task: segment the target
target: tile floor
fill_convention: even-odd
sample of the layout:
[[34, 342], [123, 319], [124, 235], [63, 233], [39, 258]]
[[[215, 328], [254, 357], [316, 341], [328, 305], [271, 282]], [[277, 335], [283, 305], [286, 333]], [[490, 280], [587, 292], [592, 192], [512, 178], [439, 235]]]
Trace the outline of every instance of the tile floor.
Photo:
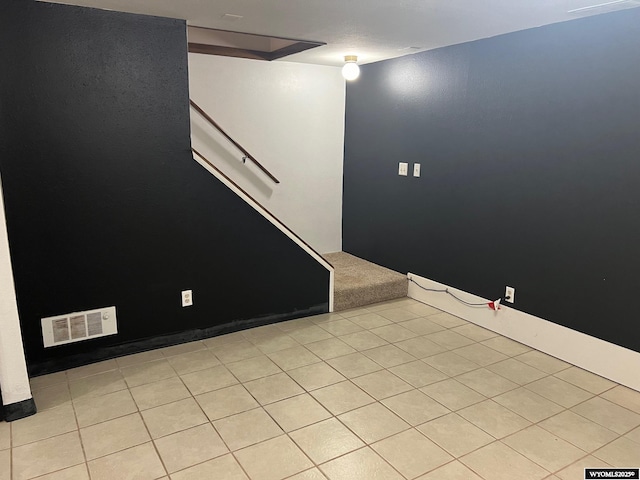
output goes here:
[[157, 479], [349, 480], [354, 479], [488, 480], [583, 479], [583, 467], [640, 467], [640, 394], [409, 298], [343, 312], [301, 319], [124, 357], [32, 379], [33, 394], [40, 411], [36, 416], [0, 426], [0, 479], [94, 480]]

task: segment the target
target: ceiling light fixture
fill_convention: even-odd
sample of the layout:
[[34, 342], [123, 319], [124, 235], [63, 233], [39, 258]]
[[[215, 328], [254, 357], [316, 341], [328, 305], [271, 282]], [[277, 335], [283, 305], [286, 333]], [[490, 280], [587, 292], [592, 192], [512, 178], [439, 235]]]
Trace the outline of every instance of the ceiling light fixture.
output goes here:
[[359, 67], [356, 62], [357, 62], [357, 55], [348, 55], [344, 57], [346, 63], [342, 69], [342, 74], [345, 79], [349, 81], [354, 80], [359, 76], [360, 71]]

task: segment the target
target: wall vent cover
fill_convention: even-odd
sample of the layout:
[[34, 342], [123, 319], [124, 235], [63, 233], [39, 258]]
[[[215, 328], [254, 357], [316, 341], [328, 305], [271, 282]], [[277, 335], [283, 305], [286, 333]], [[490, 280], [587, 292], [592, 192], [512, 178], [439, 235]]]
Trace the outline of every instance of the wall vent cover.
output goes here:
[[41, 319], [44, 348], [48, 347], [77, 342], [99, 337], [115, 334], [117, 333], [116, 308], [113, 306], [93, 310], [49, 317]]

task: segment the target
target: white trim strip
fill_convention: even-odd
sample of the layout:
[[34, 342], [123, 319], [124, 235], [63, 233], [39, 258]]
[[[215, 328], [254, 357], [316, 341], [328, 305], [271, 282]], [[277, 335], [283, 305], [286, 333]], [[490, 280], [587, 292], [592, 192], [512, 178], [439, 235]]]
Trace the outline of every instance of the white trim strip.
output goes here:
[[329, 290], [328, 294], [329, 310], [330, 314], [334, 311], [334, 278], [335, 274], [334, 269], [325, 259], [311, 248], [287, 227], [260, 204], [248, 195], [231, 181], [215, 169], [208, 166], [196, 153], [192, 158], [197, 162], [226, 186], [253, 208], [294, 242], [308, 254], [329, 271], [330, 276], [329, 281]]
[[[633, 389], [640, 391], [640, 353], [582, 333], [503, 305], [498, 312], [490, 309], [469, 307], [455, 300], [449, 295], [442, 293], [425, 291], [410, 281], [408, 296], [456, 316], [553, 356]], [[448, 289], [453, 294], [470, 303], [481, 303], [490, 301], [480, 297], [428, 279], [409, 273], [408, 278], [413, 279], [425, 288], [436, 289]]]

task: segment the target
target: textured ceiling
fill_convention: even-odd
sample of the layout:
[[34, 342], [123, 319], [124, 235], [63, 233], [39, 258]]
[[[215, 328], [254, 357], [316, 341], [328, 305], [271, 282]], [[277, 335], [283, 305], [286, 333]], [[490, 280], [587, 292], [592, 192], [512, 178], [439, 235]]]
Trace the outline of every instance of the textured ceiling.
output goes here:
[[375, 0], [66, 0], [55, 2], [113, 10], [185, 19], [189, 25], [241, 32], [323, 42], [327, 45], [287, 57], [286, 60], [327, 65], [342, 65], [344, 55], [357, 54], [361, 63], [368, 63], [416, 52], [469, 41], [615, 10], [640, 6], [640, 0]]

